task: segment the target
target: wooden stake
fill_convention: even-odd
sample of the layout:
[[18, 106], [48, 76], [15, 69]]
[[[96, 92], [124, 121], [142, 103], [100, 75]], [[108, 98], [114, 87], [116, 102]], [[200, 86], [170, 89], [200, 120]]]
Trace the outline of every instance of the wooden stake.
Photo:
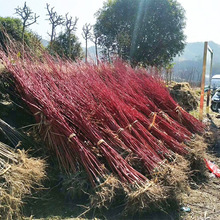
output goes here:
[[205, 42], [204, 44], [204, 48], [203, 63], [203, 70], [201, 82], [201, 90], [200, 105], [199, 116], [199, 120], [202, 121], [203, 119], [203, 113], [204, 99], [204, 95], [205, 83], [206, 67], [207, 56], [208, 42]]

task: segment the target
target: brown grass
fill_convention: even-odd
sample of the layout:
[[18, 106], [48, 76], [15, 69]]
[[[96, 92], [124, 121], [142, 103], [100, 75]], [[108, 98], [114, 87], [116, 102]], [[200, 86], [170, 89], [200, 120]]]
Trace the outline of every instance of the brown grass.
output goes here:
[[45, 176], [45, 164], [44, 160], [32, 158], [29, 158], [25, 152], [18, 150], [18, 153], [15, 154], [17, 158], [18, 162], [14, 163], [8, 164], [8, 169], [0, 175], [0, 211], [1, 219], [19, 219], [20, 214], [20, 210], [24, 196], [29, 194], [30, 195], [33, 189], [40, 186], [40, 182]]

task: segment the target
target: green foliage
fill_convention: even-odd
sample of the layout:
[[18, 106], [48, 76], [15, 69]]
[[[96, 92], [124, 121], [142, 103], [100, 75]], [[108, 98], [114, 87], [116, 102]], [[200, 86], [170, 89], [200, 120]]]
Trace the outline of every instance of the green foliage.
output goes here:
[[[6, 17], [7, 18], [0, 17], [0, 45], [4, 48], [2, 49], [6, 50], [7, 38], [5, 34], [7, 34], [9, 38], [18, 42], [22, 43], [22, 28], [23, 28], [21, 20], [16, 18]], [[26, 45], [34, 50], [35, 50], [38, 48], [43, 48], [39, 37], [35, 34], [30, 31], [25, 31], [24, 36], [24, 42]]]
[[49, 51], [52, 53], [58, 54], [61, 57], [65, 57], [74, 60], [78, 59], [82, 59], [83, 55], [81, 45], [78, 41], [78, 39], [74, 34], [70, 34], [70, 36], [67, 32], [65, 33], [61, 33], [49, 46]]
[[185, 27], [185, 20], [184, 11], [180, 4], [175, 0], [110, 0], [105, 3], [103, 8], [97, 13], [97, 21], [95, 27], [95, 31], [102, 37], [99, 37], [99, 44], [104, 50], [118, 55], [122, 58], [129, 61], [134, 65], [142, 64], [143, 65], [165, 65], [173, 60], [172, 58], [183, 51], [185, 44], [185, 37], [182, 29]]
[[41, 41], [41, 37], [40, 37], [36, 34], [30, 31], [25, 31], [24, 36], [24, 41], [27, 46], [37, 55], [38, 54], [39, 56], [44, 49], [45, 51], [45, 49]]
[[22, 23], [20, 19], [18, 19], [7, 17], [6, 18], [0, 17], [0, 45], [5, 49], [7, 39], [5, 35], [6, 32], [10, 38], [12, 38], [17, 41], [21, 41], [22, 39]]

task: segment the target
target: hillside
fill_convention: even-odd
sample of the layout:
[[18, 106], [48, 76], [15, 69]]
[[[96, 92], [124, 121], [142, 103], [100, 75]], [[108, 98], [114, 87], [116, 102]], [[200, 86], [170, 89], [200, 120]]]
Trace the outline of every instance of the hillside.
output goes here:
[[[197, 82], [201, 80], [201, 79], [203, 60], [204, 42], [197, 42], [193, 43], [189, 43], [187, 44], [183, 53], [181, 56], [175, 58], [174, 61], [175, 65], [174, 70], [174, 75], [173, 75], [175, 80], [182, 81]], [[217, 44], [211, 41], [209, 44], [210, 48], [212, 49], [214, 53], [213, 60], [213, 69], [212, 73], [213, 75], [218, 74], [220, 74], [220, 45]], [[211, 64], [210, 63], [210, 55], [208, 55], [207, 65]]]
[[[95, 46], [92, 46], [88, 47], [88, 60], [96, 62], [96, 57]], [[101, 50], [102, 49], [98, 48], [98, 54], [100, 60], [101, 54]], [[82, 48], [84, 52], [85, 54], [85, 47]]]
[[[192, 60], [197, 61], [195, 60], [199, 60], [203, 58], [204, 44], [204, 42], [197, 42], [193, 43], [189, 43], [187, 44], [183, 53], [179, 58], [178, 56], [179, 61]], [[220, 45], [217, 44], [211, 41], [209, 43], [210, 48], [213, 50], [214, 54], [214, 63], [216, 63], [219, 59], [220, 61]]]
[[49, 45], [49, 41], [44, 39], [41, 39], [41, 42], [45, 48], [46, 47]]

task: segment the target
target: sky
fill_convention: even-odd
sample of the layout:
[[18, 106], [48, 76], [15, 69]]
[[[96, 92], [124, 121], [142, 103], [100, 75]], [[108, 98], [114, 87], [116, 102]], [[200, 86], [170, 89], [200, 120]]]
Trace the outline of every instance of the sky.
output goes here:
[[[82, 28], [85, 23], [95, 24], [95, 19], [94, 15], [103, 5], [104, 0], [26, 0], [26, 4], [31, 8], [33, 12], [40, 16], [37, 23], [31, 26], [31, 29], [36, 32], [44, 39], [49, 40], [49, 35], [46, 33], [50, 32], [50, 28], [49, 21], [44, 19], [47, 19], [46, 3], [50, 4], [58, 14], [63, 15], [67, 13], [73, 17], [78, 17], [77, 29], [76, 34], [80, 40], [80, 41], [84, 47], [84, 41], [82, 37]], [[187, 37], [187, 42], [192, 42], [213, 41], [220, 44], [220, 30], [218, 25], [218, 21], [220, 21], [220, 0], [176, 0], [181, 4], [185, 10], [186, 14], [186, 27], [184, 31]], [[0, 0], [0, 16], [5, 17], [9, 16], [12, 17], [16, 17], [15, 12], [15, 8], [18, 6], [23, 6], [25, 1], [23, 0]]]

